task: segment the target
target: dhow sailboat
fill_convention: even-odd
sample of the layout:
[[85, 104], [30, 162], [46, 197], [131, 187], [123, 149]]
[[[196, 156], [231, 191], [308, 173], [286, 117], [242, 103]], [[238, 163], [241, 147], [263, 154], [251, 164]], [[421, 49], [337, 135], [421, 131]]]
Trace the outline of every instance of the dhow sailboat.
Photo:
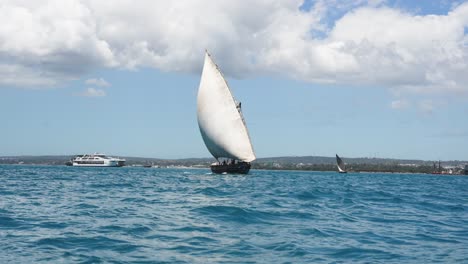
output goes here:
[[250, 162], [256, 159], [249, 135], [241, 110], [241, 103], [235, 100], [230, 90], [228, 85], [219, 68], [214, 62], [209, 53], [206, 51], [201, 79], [198, 91], [197, 102], [197, 114], [199, 127], [202, 137], [207, 148], [217, 162], [211, 165], [211, 169], [213, 173], [230, 173], [247, 174], [251, 166]]
[[336, 153], [336, 157], [338, 172], [341, 173], [347, 173], [344, 162], [343, 161]]

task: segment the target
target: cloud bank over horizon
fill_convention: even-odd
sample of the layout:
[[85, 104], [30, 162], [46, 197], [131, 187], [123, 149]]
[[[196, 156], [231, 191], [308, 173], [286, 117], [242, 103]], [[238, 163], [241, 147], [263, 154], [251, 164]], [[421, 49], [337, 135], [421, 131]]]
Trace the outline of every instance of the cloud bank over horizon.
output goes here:
[[[201, 69], [203, 52], [207, 48], [214, 56], [226, 75], [239, 78], [263, 75], [274, 75], [312, 83], [343, 84], [355, 86], [376, 86], [390, 88], [398, 96], [407, 93], [445, 93], [457, 96], [468, 94], [468, 3], [455, 5], [445, 14], [418, 14], [388, 4], [384, 1], [341, 1], [327, 0], [307, 2], [299, 1], [262, 0], [254, 1], [215, 1], [201, 0], [168, 2], [147, 0], [136, 1], [124, 0], [115, 1], [79, 0], [15, 1], [5, 0], [0, 6], [0, 86], [31, 87], [35, 88], [55, 86], [68, 81], [78, 79], [98, 68], [114, 68], [135, 69], [146, 67], [167, 71], [199, 73]], [[398, 99], [391, 107], [401, 109], [407, 106], [406, 101]]]

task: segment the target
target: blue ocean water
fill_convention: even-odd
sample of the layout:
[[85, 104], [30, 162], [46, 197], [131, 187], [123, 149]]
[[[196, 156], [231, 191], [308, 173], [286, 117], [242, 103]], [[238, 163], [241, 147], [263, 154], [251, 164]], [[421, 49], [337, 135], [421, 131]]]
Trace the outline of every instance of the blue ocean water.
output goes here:
[[30, 166], [0, 165], [0, 263], [75, 263], [124, 262], [147, 263], [395, 263], [468, 263], [468, 177], [435, 175], [350, 173], [345, 175], [329, 172], [252, 171], [249, 175], [214, 175], [203, 169], [105, 168], [82, 168], [59, 166]]

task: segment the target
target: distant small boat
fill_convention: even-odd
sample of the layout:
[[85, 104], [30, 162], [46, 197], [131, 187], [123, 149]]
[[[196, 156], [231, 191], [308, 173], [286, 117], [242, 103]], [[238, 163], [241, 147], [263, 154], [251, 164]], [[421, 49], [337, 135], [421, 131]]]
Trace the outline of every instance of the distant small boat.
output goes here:
[[345, 164], [341, 158], [336, 154], [336, 159], [338, 171], [340, 173], [347, 173], [345, 166]]
[[92, 154], [78, 155], [70, 161], [72, 165], [69, 163], [65, 164], [71, 166], [90, 167], [120, 167], [124, 166], [125, 160], [126, 159], [121, 159], [117, 158], [109, 157], [104, 154], [96, 153]]
[[[213, 61], [208, 52], [206, 52], [197, 99], [197, 115], [199, 128], [206, 147], [217, 161], [210, 166], [213, 173], [232, 173], [247, 174], [251, 166], [250, 162], [256, 159], [246, 125], [241, 110], [241, 103], [236, 101], [231, 92], [226, 81], [223, 76], [218, 67]], [[219, 161], [220, 157], [224, 161]]]
[[147, 163], [143, 165], [143, 167], [148, 168], [155, 168], [159, 166], [155, 165], [154, 166], [154, 162], [151, 162], [151, 164]]

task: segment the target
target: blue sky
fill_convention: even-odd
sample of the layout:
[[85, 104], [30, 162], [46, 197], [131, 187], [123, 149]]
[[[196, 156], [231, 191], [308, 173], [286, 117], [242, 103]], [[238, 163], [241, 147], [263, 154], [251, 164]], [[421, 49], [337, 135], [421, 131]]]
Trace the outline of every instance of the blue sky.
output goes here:
[[[355, 157], [413, 158], [430, 160], [467, 159], [468, 127], [468, 89], [466, 85], [468, 65], [468, 4], [462, 2], [440, 1], [314, 1], [285, 3], [278, 1], [245, 4], [236, 2], [215, 4], [212, 10], [203, 9], [204, 0], [193, 1], [185, 5], [143, 0], [139, 6], [129, 11], [124, 1], [111, 7], [99, 1], [48, 1], [44, 4], [8, 1], [0, 14], [9, 13], [0, 25], [0, 115], [2, 122], [0, 137], [0, 155], [52, 155], [100, 152], [117, 155], [165, 158], [209, 157], [200, 135], [196, 119], [196, 97], [205, 47], [209, 49], [226, 76], [236, 99], [240, 99], [257, 157], [313, 155]], [[216, 12], [215, 19], [206, 18], [205, 12]], [[167, 10], [176, 12], [158, 20]], [[11, 30], [19, 24], [22, 31]], [[48, 22], [37, 25], [36, 20]]]

